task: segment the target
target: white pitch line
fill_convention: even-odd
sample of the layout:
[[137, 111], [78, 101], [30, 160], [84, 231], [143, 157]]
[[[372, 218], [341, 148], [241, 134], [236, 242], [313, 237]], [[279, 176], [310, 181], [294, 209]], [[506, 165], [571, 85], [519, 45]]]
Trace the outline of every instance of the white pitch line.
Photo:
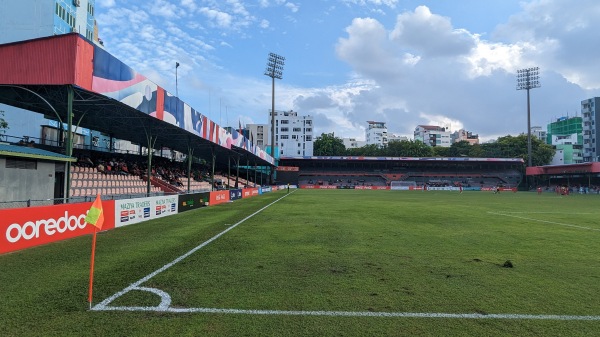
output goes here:
[[570, 227], [595, 231], [600, 231], [600, 229], [581, 226], [569, 224], [562, 223], [550, 221], [538, 219], [524, 217], [510, 214], [494, 212], [489, 212], [487, 213], [498, 215], [516, 218], [533, 221], [551, 224], [565, 226]]
[[555, 320], [578, 321], [600, 321], [600, 316], [562, 315], [504, 314], [456, 313], [428, 313], [406, 312], [373, 312], [369, 311], [365, 312], [339, 311], [296, 311], [274, 310], [255, 310], [233, 309], [205, 308], [168, 308], [166, 309], [158, 307], [107, 307], [94, 310], [117, 311], [144, 311], [159, 312], [182, 313], [200, 313], [223, 314], [267, 315], [300, 316], [319, 316], [342, 317], [383, 317], [416, 318], [435, 318], [458, 319], [509, 319], [532, 320]]
[[166, 292], [153, 288], [140, 287], [141, 284], [145, 282], [176, 264], [220, 237], [237, 226], [276, 203], [289, 195], [290, 194], [285, 194], [285, 195], [248, 216], [216, 235], [182, 255], [148, 275], [137, 281], [131, 284], [127, 287], [101, 302], [90, 309], [93, 310], [106, 310], [108, 305], [116, 299], [122, 296], [132, 290], [150, 291], [160, 296], [161, 298], [161, 304], [158, 308], [164, 308], [169, 306], [171, 300], [170, 297]]

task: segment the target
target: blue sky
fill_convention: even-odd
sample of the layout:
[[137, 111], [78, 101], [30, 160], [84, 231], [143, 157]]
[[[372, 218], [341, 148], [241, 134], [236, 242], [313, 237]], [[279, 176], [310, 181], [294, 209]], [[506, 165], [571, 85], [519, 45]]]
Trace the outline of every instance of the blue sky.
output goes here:
[[238, 123], [266, 123], [271, 105], [271, 79], [263, 75], [269, 51], [287, 57], [282, 80], [276, 80], [276, 110], [292, 110], [315, 116], [315, 134], [335, 132], [335, 136], [363, 138], [367, 120], [386, 121], [390, 133], [412, 137], [415, 127], [420, 124], [448, 125], [453, 131], [463, 128], [479, 135], [484, 140], [526, 132], [526, 93], [516, 90], [516, 69], [540, 66], [542, 87], [532, 91], [532, 124], [544, 127], [558, 117], [579, 114], [581, 100], [600, 95], [600, 61], [597, 57], [600, 37], [600, 3], [596, 0], [535, 0], [527, 1], [505, 0], [402, 1], [398, 0], [334, 0], [312, 1], [260, 0], [133, 0], [125, 1], [96, 1], [96, 16], [100, 35], [108, 51], [171, 92], [175, 93], [175, 61], [181, 64], [178, 70], [178, 93], [183, 100], [221, 125], [237, 127]]

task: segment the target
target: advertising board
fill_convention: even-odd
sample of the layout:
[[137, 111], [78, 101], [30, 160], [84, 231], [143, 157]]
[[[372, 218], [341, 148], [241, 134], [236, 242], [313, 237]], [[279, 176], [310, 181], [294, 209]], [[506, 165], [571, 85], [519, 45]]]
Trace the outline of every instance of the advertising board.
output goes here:
[[210, 192], [201, 192], [203, 193], [183, 194], [178, 196], [178, 213], [179, 213], [198, 208], [207, 206], [209, 202], [210, 198]]
[[224, 190], [220, 191], [216, 191], [210, 192], [210, 206], [212, 206], [223, 203], [228, 202], [230, 197], [229, 192], [230, 191]]
[[[84, 221], [86, 215], [93, 202], [86, 203], [67, 204], [0, 210], [0, 254], [71, 238], [93, 233], [96, 228]], [[114, 217], [114, 200], [102, 201], [104, 216], [103, 230], [115, 228]]]
[[177, 214], [178, 196], [157, 196], [159, 197], [140, 198], [121, 200], [115, 200], [115, 206], [114, 219], [115, 227], [119, 227], [133, 224], [170, 215]]
[[235, 200], [243, 198], [242, 197], [242, 190], [240, 189], [231, 189], [233, 190], [229, 190], [230, 198], [231, 201]]

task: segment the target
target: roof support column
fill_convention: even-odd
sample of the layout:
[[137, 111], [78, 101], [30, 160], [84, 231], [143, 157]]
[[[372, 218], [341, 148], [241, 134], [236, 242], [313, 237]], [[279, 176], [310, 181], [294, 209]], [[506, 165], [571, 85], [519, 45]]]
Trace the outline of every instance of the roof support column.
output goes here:
[[212, 186], [211, 187], [211, 191], [214, 191], [215, 183], [214, 177], [215, 173], [215, 169], [216, 155], [215, 146], [213, 145], [211, 145], [211, 153], [212, 161], [211, 178], [211, 182]]
[[236, 162], [236, 176], [235, 187], [236, 189], [239, 188], [239, 161], [240, 159], [238, 155]]
[[[73, 151], [73, 135], [72, 131], [73, 117], [73, 107], [74, 91], [72, 86], [68, 84], [67, 89], [67, 140], [65, 146], [65, 154], [70, 157], [72, 157]], [[65, 184], [64, 195], [67, 200], [70, 196], [70, 192], [71, 180], [70, 172], [71, 168], [71, 163], [72, 162], [68, 161], [66, 166], [65, 179]]]
[[188, 162], [187, 177], [187, 191], [189, 194], [191, 190], [190, 186], [191, 184], [191, 180], [192, 172], [191, 174], [192, 167], [193, 153], [193, 149], [189, 143], [188, 144], [188, 154], [187, 158]]
[[228, 169], [227, 186], [229, 190], [230, 188], [230, 182], [231, 166], [231, 157], [232, 156], [228, 155]]
[[257, 177], [257, 169], [256, 162], [254, 162], [254, 167], [253, 165], [254, 173], [254, 179], [253, 184], [254, 182], [253, 186], [256, 187]]
[[153, 136], [152, 134], [147, 132], [147, 148], [148, 152], [147, 157], [147, 191], [146, 193], [148, 197], [152, 189], [151, 188], [152, 166], [152, 162], [153, 148], [157, 139], [157, 136]]

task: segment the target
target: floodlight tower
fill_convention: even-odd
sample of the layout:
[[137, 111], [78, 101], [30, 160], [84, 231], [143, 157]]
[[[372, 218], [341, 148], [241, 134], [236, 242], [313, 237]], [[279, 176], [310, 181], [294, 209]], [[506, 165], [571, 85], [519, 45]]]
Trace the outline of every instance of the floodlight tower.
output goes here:
[[538, 88], [541, 86], [539, 82], [539, 67], [533, 67], [531, 68], [521, 69], [517, 71], [517, 83], [516, 90], [527, 90], [527, 126], [528, 136], [527, 140], [528, 162], [528, 167], [532, 167], [532, 156], [531, 133], [530, 110], [530, 89]]
[[[272, 98], [271, 121], [271, 156], [275, 161], [275, 78], [282, 79], [283, 65], [284, 67], [285, 57], [279, 55], [274, 53], [269, 53], [267, 65], [264, 75], [268, 76], [272, 78]], [[272, 170], [270, 179], [270, 183], [274, 185], [274, 170]]]

